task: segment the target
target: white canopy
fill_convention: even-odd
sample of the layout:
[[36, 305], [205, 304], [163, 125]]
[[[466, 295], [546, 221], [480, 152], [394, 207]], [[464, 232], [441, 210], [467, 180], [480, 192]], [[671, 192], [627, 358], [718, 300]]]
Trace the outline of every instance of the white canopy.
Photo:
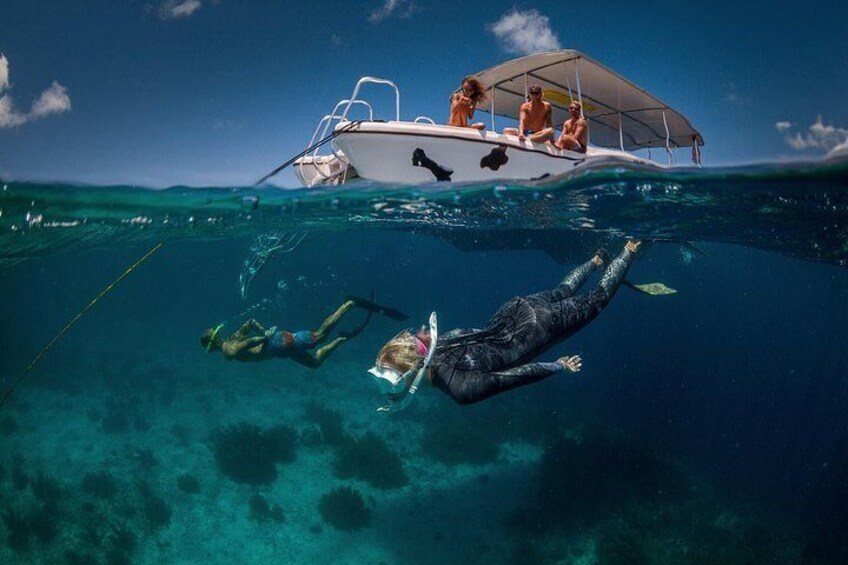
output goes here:
[[553, 105], [553, 123], [559, 127], [569, 117], [567, 107], [571, 99], [579, 100], [578, 91], [582, 94], [584, 115], [590, 122], [590, 142], [597, 146], [633, 150], [650, 147], [665, 147], [667, 137], [669, 147], [689, 147], [697, 140], [698, 145], [704, 145], [703, 137], [691, 125], [685, 117], [650, 94], [606, 67], [575, 50], [561, 50], [533, 55], [508, 61], [473, 75], [487, 86], [488, 101], [478, 105], [478, 109], [489, 112], [493, 101], [496, 115], [518, 119], [519, 106], [525, 101], [526, 87], [535, 84], [540, 85], [548, 102]]

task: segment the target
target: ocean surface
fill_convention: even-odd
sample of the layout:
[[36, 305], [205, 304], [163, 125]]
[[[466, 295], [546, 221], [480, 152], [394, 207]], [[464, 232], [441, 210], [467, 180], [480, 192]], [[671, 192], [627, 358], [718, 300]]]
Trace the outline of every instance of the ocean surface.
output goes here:
[[[356, 184], [321, 190], [175, 187], [168, 189], [0, 181], [0, 387], [9, 397], [0, 408], [0, 563], [97, 563], [672, 564], [847, 563], [848, 544], [848, 161], [668, 171], [613, 165], [562, 178], [522, 184], [396, 186]], [[677, 293], [653, 297], [622, 287], [598, 319], [542, 356], [542, 362], [579, 353], [584, 367], [465, 407], [427, 386], [405, 412], [377, 413], [384, 402], [366, 372], [384, 341], [437, 311], [441, 330], [482, 326], [504, 301], [550, 288], [602, 246], [615, 255], [630, 236], [644, 242], [628, 278], [634, 283], [663, 282]], [[410, 315], [404, 323], [376, 314], [315, 371], [284, 358], [257, 363], [230, 362], [200, 346], [201, 333], [222, 323], [227, 335], [248, 319], [290, 331], [313, 330], [350, 295], [370, 297]], [[367, 320], [363, 309], [352, 309], [335, 330], [351, 331]], [[27, 366], [67, 327], [28, 374]], [[94, 299], [94, 305], [70, 328], [66, 325]]]

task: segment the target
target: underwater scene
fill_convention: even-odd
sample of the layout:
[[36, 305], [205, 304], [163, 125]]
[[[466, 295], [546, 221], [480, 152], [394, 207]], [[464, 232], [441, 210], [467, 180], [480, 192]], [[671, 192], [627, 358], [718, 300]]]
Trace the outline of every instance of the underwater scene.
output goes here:
[[[666, 171], [626, 164], [590, 168], [568, 177], [513, 184], [395, 186], [368, 183], [312, 190], [177, 187], [159, 191], [135, 187], [0, 182], [0, 381], [0, 563], [162, 563], [813, 564], [848, 561], [848, 162], [835, 161]], [[543, 373], [479, 375], [480, 388], [457, 389], [458, 373], [476, 368], [472, 353], [496, 337], [489, 320], [517, 320], [509, 311], [547, 299], [586, 268], [570, 297], [533, 311], [564, 319], [566, 337], [519, 361]], [[392, 372], [376, 356], [398, 334], [419, 343], [417, 391], [392, 389]], [[441, 376], [456, 342], [467, 348], [448, 379]]]

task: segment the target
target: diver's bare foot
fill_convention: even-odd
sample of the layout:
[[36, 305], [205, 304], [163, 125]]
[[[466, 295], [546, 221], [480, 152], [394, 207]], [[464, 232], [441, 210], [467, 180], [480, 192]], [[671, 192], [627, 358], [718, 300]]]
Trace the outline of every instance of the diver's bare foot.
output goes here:
[[625, 244], [625, 249], [631, 252], [632, 253], [636, 253], [641, 245], [641, 241], [635, 240], [630, 240]]
[[609, 261], [609, 255], [607, 251], [603, 248], [599, 248], [596, 252], [594, 256], [591, 260], [596, 267], [600, 267]]

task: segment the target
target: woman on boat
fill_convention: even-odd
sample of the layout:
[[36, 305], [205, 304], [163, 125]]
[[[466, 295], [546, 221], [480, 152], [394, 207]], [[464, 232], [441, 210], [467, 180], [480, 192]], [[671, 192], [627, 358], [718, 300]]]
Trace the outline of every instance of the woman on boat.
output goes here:
[[487, 99], [485, 93], [486, 87], [478, 80], [472, 76], [468, 76], [463, 79], [460, 91], [454, 93], [451, 97], [450, 115], [448, 125], [459, 127], [469, 127], [480, 130], [484, 129], [486, 125], [481, 122], [475, 123], [469, 125], [470, 120], [472, 119], [477, 105]]
[[[248, 320], [235, 332], [225, 339], [221, 333], [224, 324], [205, 330], [200, 339], [200, 344], [207, 352], [221, 351], [225, 359], [246, 362], [258, 362], [276, 358], [288, 358], [300, 364], [316, 370], [335, 349], [348, 339], [359, 334], [370, 320], [372, 313], [376, 312], [400, 321], [406, 320], [408, 316], [398, 311], [359, 297], [348, 297], [342, 305], [326, 319], [317, 330], [291, 332], [283, 330], [278, 331], [276, 326], [266, 330], [261, 324], [254, 319]], [[344, 332], [327, 344], [319, 347], [313, 356], [309, 351], [326, 341], [330, 333], [346, 313], [354, 307], [360, 307], [369, 311], [365, 321], [355, 330]]]
[[578, 355], [562, 357], [555, 362], [530, 362], [535, 358], [590, 323], [610, 301], [623, 281], [639, 247], [639, 242], [629, 241], [620, 255], [607, 266], [597, 287], [588, 294], [575, 296], [576, 292], [607, 259], [601, 250], [592, 259], [574, 269], [555, 289], [512, 299], [502, 305], [483, 330], [453, 330], [439, 337], [435, 312], [430, 317], [429, 332], [422, 327], [416, 334], [404, 330], [383, 346], [378, 353], [375, 366], [369, 370], [371, 377], [388, 399], [388, 404], [377, 409], [386, 412], [401, 410], [407, 406], [425, 379], [461, 404], [470, 404], [519, 387], [540, 381], [554, 374], [580, 371], [582, 362]]

